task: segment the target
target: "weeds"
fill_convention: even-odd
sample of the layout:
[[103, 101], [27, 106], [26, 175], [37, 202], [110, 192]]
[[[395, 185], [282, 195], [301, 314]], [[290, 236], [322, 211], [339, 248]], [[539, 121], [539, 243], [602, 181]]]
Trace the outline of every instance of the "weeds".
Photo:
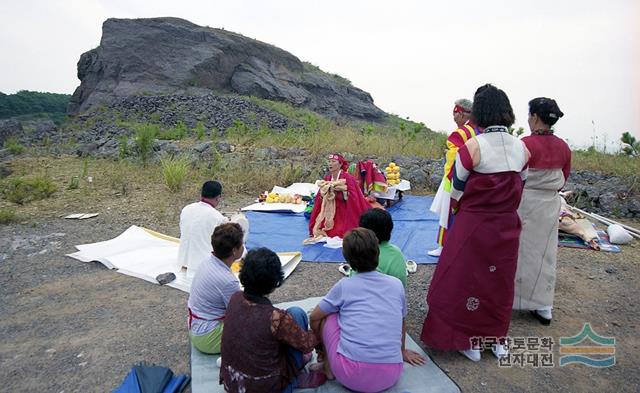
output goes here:
[[68, 190], [74, 190], [79, 188], [80, 181], [78, 176], [72, 176], [70, 180], [69, 184], [67, 187]]
[[6, 148], [11, 153], [15, 155], [19, 155], [25, 151], [25, 147], [21, 144], [20, 143], [17, 138], [13, 137], [9, 137], [11, 138], [7, 138], [4, 142], [4, 148]]
[[197, 140], [203, 140], [206, 132], [206, 129], [203, 123], [202, 122], [198, 122], [196, 126], [193, 130], [194, 133]]
[[638, 177], [640, 173], [640, 157], [629, 156], [622, 154], [606, 154], [590, 148], [586, 150], [576, 150], [572, 151], [572, 167], [577, 170], [583, 170], [599, 172], [606, 174], [622, 177], [633, 182], [635, 191], [640, 191], [640, 187], [637, 186], [633, 179]]
[[161, 130], [156, 133], [157, 138], [163, 140], [180, 140], [184, 139], [187, 135], [188, 130], [186, 126], [182, 121], [178, 121], [175, 127], [170, 129]]
[[17, 222], [19, 221], [19, 217], [16, 212], [12, 209], [8, 208], [0, 208], [0, 225], [4, 225], [12, 223]]
[[2, 193], [5, 199], [18, 204], [24, 204], [29, 202], [48, 198], [57, 191], [57, 187], [49, 176], [37, 176], [30, 178], [24, 178], [22, 177], [9, 179], [3, 186]]
[[119, 158], [121, 159], [125, 159], [130, 153], [129, 145], [128, 144], [129, 140], [128, 136], [124, 135], [121, 135], [118, 139], [118, 148]]
[[187, 177], [190, 162], [187, 156], [182, 156], [178, 157], [167, 157], [160, 160], [164, 181], [170, 191], [176, 192], [181, 190]]
[[135, 131], [135, 139], [134, 139], [138, 152], [140, 159], [145, 167], [150, 156], [152, 150], [153, 142], [160, 130], [159, 126], [155, 124], [145, 123], [140, 124], [136, 124], [134, 127]]

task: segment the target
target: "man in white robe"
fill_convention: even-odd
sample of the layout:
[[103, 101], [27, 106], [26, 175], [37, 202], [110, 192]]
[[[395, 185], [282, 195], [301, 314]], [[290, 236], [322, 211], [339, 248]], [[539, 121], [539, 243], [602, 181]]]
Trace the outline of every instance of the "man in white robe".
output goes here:
[[216, 181], [207, 181], [202, 185], [201, 200], [197, 202], [189, 204], [182, 209], [180, 217], [180, 244], [178, 254], [178, 261], [181, 267], [186, 267], [188, 275], [194, 275], [202, 261], [210, 258], [212, 251], [212, 246], [211, 237], [216, 227], [221, 224], [229, 222], [229, 219], [224, 216], [216, 209], [222, 198], [222, 185]]

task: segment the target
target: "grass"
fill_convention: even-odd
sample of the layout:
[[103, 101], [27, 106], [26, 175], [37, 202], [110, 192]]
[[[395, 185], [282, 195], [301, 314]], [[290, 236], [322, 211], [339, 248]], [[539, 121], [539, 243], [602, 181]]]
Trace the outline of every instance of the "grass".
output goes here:
[[18, 215], [14, 209], [10, 208], [0, 208], [0, 225], [3, 225], [18, 222], [20, 219]]
[[[373, 158], [381, 165], [398, 155], [437, 159], [444, 156], [446, 134], [434, 132], [424, 125], [391, 115], [379, 123], [355, 122], [337, 122], [316, 113], [284, 103], [251, 98], [253, 102], [289, 118], [289, 128], [284, 130], [271, 130], [264, 124], [256, 124], [256, 116], [249, 116], [245, 121], [237, 120], [226, 130], [207, 129], [203, 123], [198, 123], [193, 130], [189, 130], [181, 122], [168, 131], [176, 134], [177, 144], [184, 147], [203, 139], [208, 132], [213, 143], [209, 157], [192, 165], [186, 157], [165, 158], [158, 163], [149, 161], [152, 151], [153, 142], [163, 131], [158, 123], [119, 120], [119, 124], [131, 131], [128, 135], [133, 138], [134, 148], [129, 149], [127, 136], [118, 140], [121, 159], [136, 153], [143, 164], [130, 160], [83, 159], [74, 157], [24, 156], [13, 160], [12, 167], [15, 173], [0, 184], [2, 195], [24, 204], [11, 207], [24, 218], [61, 215], [76, 212], [119, 212], [131, 223], [145, 224], [157, 229], [155, 222], [178, 222], [181, 207], [198, 197], [202, 183], [215, 178], [223, 183], [227, 200], [234, 198], [249, 198], [276, 185], [287, 185], [294, 182], [312, 182], [319, 179], [324, 169], [324, 157], [329, 152], [349, 153], [361, 159]], [[640, 158], [617, 155], [609, 155], [595, 151], [574, 151], [574, 169], [596, 171], [623, 177], [637, 191], [634, 180], [640, 172]], [[305, 161], [291, 160], [283, 164], [271, 165], [247, 159], [251, 150], [264, 147], [275, 147], [279, 149], [300, 148]], [[47, 199], [30, 199], [33, 192], [26, 192], [29, 182], [27, 174], [39, 173], [41, 167], [48, 167], [50, 184], [64, 185], [61, 191], [43, 192]], [[236, 145], [234, 154], [220, 154], [214, 146], [217, 141], [225, 141]], [[90, 172], [93, 183], [84, 182]]]
[[8, 149], [12, 154], [17, 155], [21, 154], [25, 151], [25, 147], [21, 144], [20, 143], [17, 138], [11, 137], [12, 138], [7, 138], [4, 142], [4, 148]]
[[[224, 212], [228, 203], [236, 206], [252, 200], [260, 192], [272, 188], [282, 171], [271, 168], [263, 173], [256, 167], [247, 162], [225, 163], [225, 171], [214, 173], [203, 163], [199, 166], [189, 166], [181, 190], [168, 192], [161, 165], [154, 163], [144, 166], [132, 161], [124, 160], [97, 159], [88, 161], [88, 171], [93, 178], [91, 186], [70, 189], [66, 187], [72, 177], [83, 172], [84, 162], [81, 158], [68, 156], [58, 157], [43, 156], [18, 158], [11, 162], [14, 173], [6, 180], [39, 170], [46, 165], [54, 183], [66, 186], [45, 200], [35, 200], [29, 203], [11, 206], [23, 221], [38, 220], [45, 218], [55, 218], [72, 213], [89, 212], [96, 212], [126, 226], [134, 224], [148, 227], [175, 236], [179, 236], [178, 222], [181, 209], [187, 204], [199, 199], [200, 189], [204, 181], [215, 179], [221, 180], [225, 188], [225, 198], [221, 207]], [[174, 223], [169, 226], [159, 226], [159, 223]], [[0, 200], [0, 207], [5, 203]]]
[[150, 156], [154, 140], [160, 131], [160, 127], [158, 125], [149, 123], [145, 123], [143, 124], [137, 124], [134, 126], [135, 134], [134, 142], [135, 142], [138, 152], [140, 159], [145, 166]]
[[160, 163], [165, 184], [171, 191], [176, 192], [181, 190], [187, 178], [190, 162], [188, 156], [180, 156], [178, 157], [170, 157], [161, 159]]
[[197, 140], [201, 140], [204, 139], [206, 131], [205, 125], [201, 122], [198, 122], [196, 126], [193, 130], [193, 132]]
[[[330, 119], [304, 108], [297, 108], [287, 103], [272, 101], [251, 97], [251, 101], [283, 115], [297, 125], [280, 132], [266, 132], [254, 129], [242, 129], [242, 133], [253, 135], [253, 139], [245, 138], [245, 143], [248, 139], [252, 145], [258, 147], [275, 146], [281, 148], [299, 147], [315, 154], [322, 154], [333, 151], [340, 152], [348, 152], [361, 157], [385, 157], [389, 158], [394, 155], [412, 155], [428, 158], [442, 158], [444, 152], [447, 135], [433, 131], [421, 123], [417, 123], [394, 116], [390, 116], [382, 123], [355, 122], [339, 125]], [[250, 126], [242, 124], [245, 128]]]
[[607, 154], [592, 150], [577, 150], [572, 152], [572, 167], [577, 170], [594, 171], [625, 178], [631, 182], [633, 178], [637, 178], [640, 173], [640, 157], [634, 157], [621, 154]]
[[17, 177], [11, 178], [4, 182], [2, 189], [2, 194], [4, 198], [11, 202], [18, 204], [24, 204], [29, 202], [48, 198], [56, 192], [58, 188], [50, 177], [45, 175], [27, 178], [25, 177]]
[[156, 135], [158, 139], [165, 140], [182, 140], [187, 136], [188, 130], [186, 126], [182, 121], [178, 121], [175, 127], [169, 129], [165, 129], [157, 131]]

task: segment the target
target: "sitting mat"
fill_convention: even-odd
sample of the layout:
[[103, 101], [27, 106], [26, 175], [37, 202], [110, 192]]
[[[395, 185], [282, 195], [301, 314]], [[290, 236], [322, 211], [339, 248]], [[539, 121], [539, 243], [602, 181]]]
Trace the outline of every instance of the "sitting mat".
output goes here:
[[[563, 232], [559, 232], [559, 247], [563, 247], [585, 249], [595, 251], [584, 242], [584, 240], [576, 235], [568, 234]], [[622, 252], [619, 246], [610, 243], [608, 235], [604, 230], [595, 230], [599, 238], [600, 250], [601, 251], [617, 253]]]
[[[428, 356], [409, 335], [406, 335], [405, 342], [406, 347], [419, 353], [427, 359], [427, 364], [420, 366], [411, 366], [405, 362], [403, 373], [399, 381], [391, 388], [385, 391], [392, 393], [456, 393], [461, 392], [457, 386]], [[219, 368], [215, 365], [219, 355], [208, 355], [199, 351], [191, 345], [191, 371], [192, 377], [191, 388], [193, 393], [225, 392], [223, 386], [219, 384]], [[296, 392], [313, 393], [346, 393], [351, 391], [345, 388], [336, 381], [328, 381], [323, 385], [314, 389], [297, 389]], [[298, 301], [276, 304], [275, 306], [282, 309], [286, 309], [293, 306], [298, 306], [310, 313], [322, 298], [316, 297]]]

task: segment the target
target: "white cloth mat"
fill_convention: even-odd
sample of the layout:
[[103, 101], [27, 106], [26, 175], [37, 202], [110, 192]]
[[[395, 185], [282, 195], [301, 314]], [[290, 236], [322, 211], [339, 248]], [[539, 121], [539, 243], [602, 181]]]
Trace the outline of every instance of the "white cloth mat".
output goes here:
[[[190, 291], [193, 275], [186, 270], [178, 268], [177, 255], [178, 255], [179, 239], [136, 226], [132, 226], [115, 238], [110, 240], [75, 246], [79, 251], [67, 255], [83, 262], [98, 261], [110, 269], [114, 269], [119, 273], [139, 278], [152, 283], [158, 284], [156, 278], [159, 274], [172, 272], [176, 275], [176, 279], [166, 285], [186, 292]], [[277, 254], [281, 260], [286, 278], [293, 272], [301, 260], [301, 254], [297, 252], [282, 252]]]

